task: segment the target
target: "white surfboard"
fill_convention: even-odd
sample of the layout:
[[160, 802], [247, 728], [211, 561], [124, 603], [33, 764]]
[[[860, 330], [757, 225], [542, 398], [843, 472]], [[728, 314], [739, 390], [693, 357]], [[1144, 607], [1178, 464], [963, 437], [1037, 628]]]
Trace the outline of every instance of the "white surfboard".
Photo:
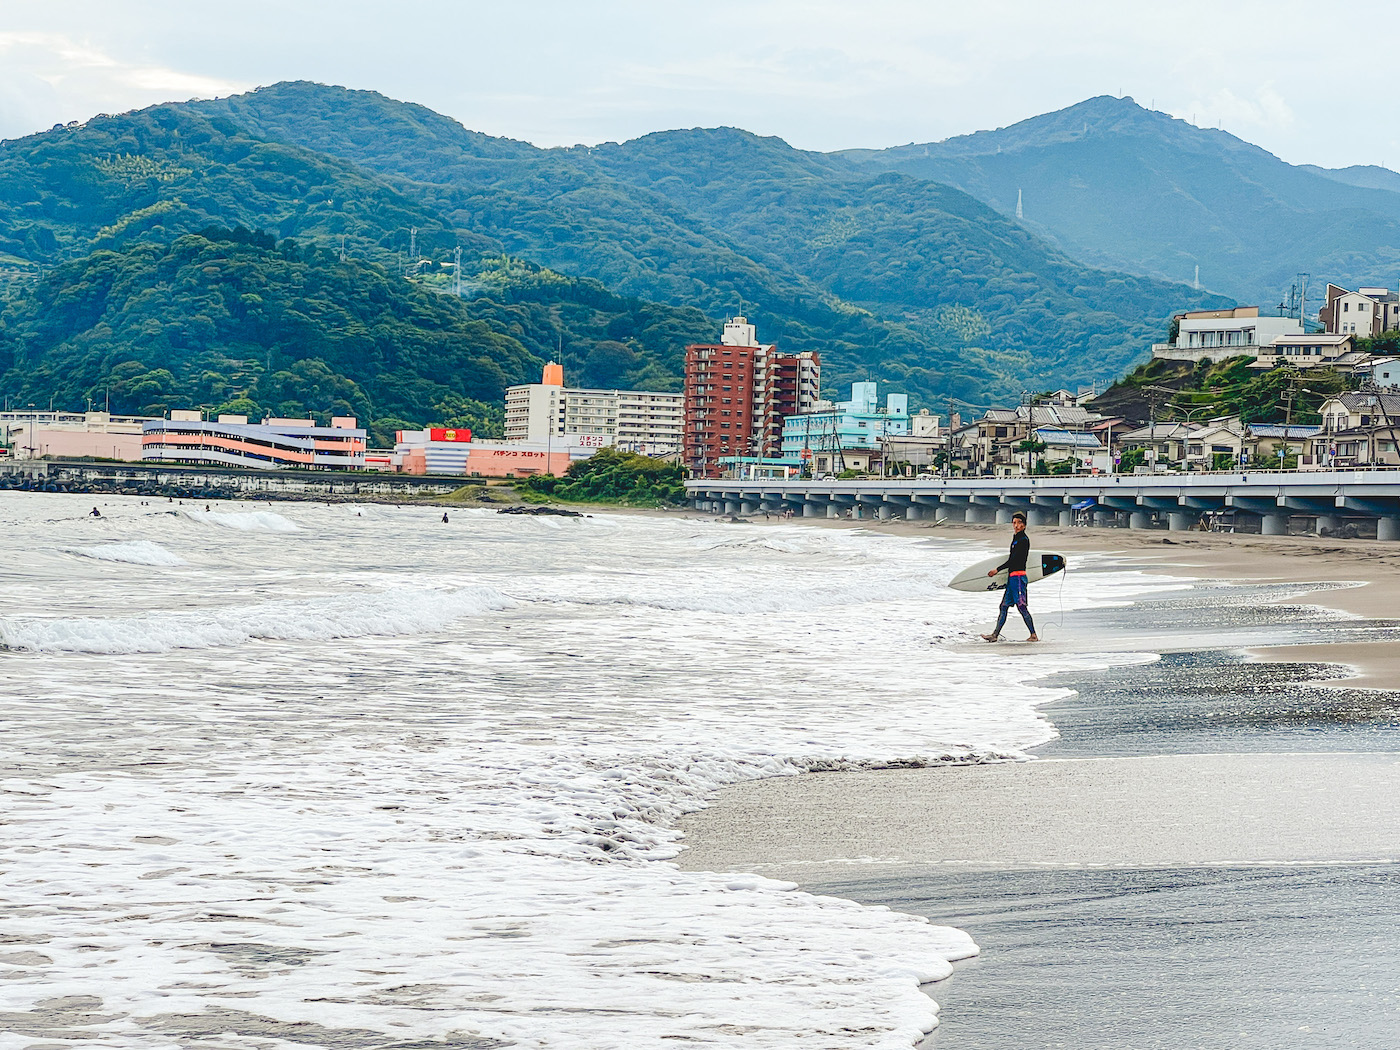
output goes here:
[[[994, 576], [988, 576], [989, 572], [1008, 559], [1005, 553], [971, 565], [957, 574], [948, 584], [950, 588], [971, 592], [995, 591], [1005, 589], [1009, 573], [1004, 568]], [[1061, 554], [1031, 550], [1027, 559], [1027, 579], [1032, 583], [1062, 571], [1065, 567], [1065, 559]]]

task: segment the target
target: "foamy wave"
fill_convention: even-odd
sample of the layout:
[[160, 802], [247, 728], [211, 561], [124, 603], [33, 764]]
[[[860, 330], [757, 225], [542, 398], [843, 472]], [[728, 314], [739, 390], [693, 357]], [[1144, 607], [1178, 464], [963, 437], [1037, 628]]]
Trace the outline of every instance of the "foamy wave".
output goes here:
[[241, 531], [264, 531], [282, 533], [301, 531], [301, 527], [279, 514], [269, 511], [257, 511], [237, 513], [229, 513], [208, 511], [202, 512], [187, 511], [186, 515], [192, 520]]
[[152, 566], [180, 566], [189, 565], [187, 561], [156, 543], [145, 540], [134, 541], [68, 549], [68, 553], [97, 560]]
[[276, 602], [198, 613], [158, 613], [126, 618], [17, 619], [0, 620], [0, 643], [11, 650], [130, 654], [239, 645], [251, 640], [320, 641], [352, 637], [413, 635], [437, 632], [455, 619], [513, 607], [515, 602], [491, 588], [478, 586], [449, 591], [399, 589], [366, 595], [338, 596], [321, 601]]
[[727, 587], [710, 590], [677, 588], [649, 593], [638, 592], [560, 597], [580, 605], [614, 605], [648, 607], [667, 611], [727, 614], [773, 614], [810, 609], [860, 605], [873, 602], [900, 601], [939, 595], [941, 581], [924, 575], [896, 580], [875, 579], [850, 583], [833, 581], [828, 577], [815, 578], [801, 586], [769, 584], [756, 580], [745, 588]]

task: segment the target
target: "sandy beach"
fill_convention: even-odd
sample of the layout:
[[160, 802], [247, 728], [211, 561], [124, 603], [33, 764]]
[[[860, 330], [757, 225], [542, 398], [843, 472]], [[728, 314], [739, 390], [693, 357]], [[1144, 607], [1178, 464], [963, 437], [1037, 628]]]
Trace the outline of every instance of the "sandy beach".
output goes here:
[[[1150, 573], [1199, 579], [1281, 584], [1346, 584], [1310, 592], [1299, 600], [1349, 616], [1386, 619], [1400, 611], [1400, 543], [1360, 540], [1338, 540], [1313, 537], [1037, 526], [1029, 531], [1035, 548], [1112, 557]], [[1353, 641], [1323, 645], [1257, 647], [1249, 650], [1253, 656], [1273, 661], [1334, 663], [1350, 668], [1335, 683], [1379, 689], [1400, 689], [1400, 651], [1386, 641]], [[797, 524], [818, 528], [863, 528], [870, 531], [986, 544], [999, 551], [1009, 542], [1010, 525], [864, 521], [748, 518], [753, 524]]]
[[[1357, 627], [1310, 633], [1341, 640], [1268, 646], [1213, 619], [1219, 607], [1182, 598], [1171, 628], [1155, 638], [1146, 611], [1101, 612], [1092, 633], [1041, 629], [1047, 648], [1079, 644], [1206, 656], [1201, 723], [1184, 727], [1181, 705], [1163, 704], [1177, 662], [1162, 660], [1155, 689], [1136, 696], [1132, 673], [1122, 669], [1070, 684], [1077, 696], [1042, 709], [1072, 746], [1031, 762], [810, 774], [728, 788], [682, 824], [688, 847], [680, 865], [697, 870], [749, 871], [794, 881], [804, 888], [909, 911], [967, 930], [982, 947], [983, 956], [929, 993], [943, 1006], [942, 1022], [925, 1046], [958, 1050], [1030, 1045], [1093, 1047], [1274, 1047], [1322, 1030], [1342, 1040], [1292, 1045], [1386, 1046], [1400, 1014], [1393, 994], [1357, 1001], [1349, 990], [1398, 964], [1390, 948], [1349, 956], [1357, 941], [1388, 943], [1389, 915], [1400, 900], [1395, 843], [1400, 832], [1400, 705], [1400, 658], [1388, 622], [1400, 593], [1400, 544], [1296, 537], [1039, 527], [1030, 530], [1034, 548], [1081, 555], [1153, 574], [1246, 585], [1239, 599], [1289, 606], [1314, 605]], [[1010, 526], [814, 521], [813, 527], [867, 529], [1003, 548]], [[1298, 979], [1287, 961], [1309, 952], [1344, 961], [1313, 977], [1307, 998], [1278, 991]], [[1013, 658], [1025, 645], [974, 641], [982, 624], [968, 624], [967, 639], [948, 641]], [[1093, 732], [1095, 712], [1114, 720], [1114, 743], [1135, 739], [1129, 758]], [[1283, 916], [1336, 913], [1324, 927], [1287, 925]], [[1268, 885], [1269, 913], [1258, 913], [1260, 878]], [[1211, 958], [1207, 973], [1173, 959]], [[1115, 937], [1093, 933], [1102, 924], [1128, 931]], [[1048, 1004], [1030, 1013], [1019, 1006], [1036, 997]], [[1328, 704], [1344, 694], [1343, 716]]]

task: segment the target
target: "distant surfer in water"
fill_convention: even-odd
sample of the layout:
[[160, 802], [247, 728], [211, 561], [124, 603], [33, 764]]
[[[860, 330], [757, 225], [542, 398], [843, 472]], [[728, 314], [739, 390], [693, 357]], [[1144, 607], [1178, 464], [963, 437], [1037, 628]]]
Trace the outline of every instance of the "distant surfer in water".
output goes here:
[[1028, 580], [1026, 568], [1030, 547], [1029, 540], [1025, 532], [1026, 520], [1024, 513], [1017, 511], [1012, 516], [1013, 534], [1008, 559], [1000, 565], [989, 571], [988, 576], [993, 577], [1003, 569], [1009, 570], [1008, 581], [1001, 601], [999, 617], [994, 631], [981, 637], [990, 642], [998, 641], [1012, 604], [1016, 606], [1029, 631], [1028, 641], [1039, 641], [1028, 606]]

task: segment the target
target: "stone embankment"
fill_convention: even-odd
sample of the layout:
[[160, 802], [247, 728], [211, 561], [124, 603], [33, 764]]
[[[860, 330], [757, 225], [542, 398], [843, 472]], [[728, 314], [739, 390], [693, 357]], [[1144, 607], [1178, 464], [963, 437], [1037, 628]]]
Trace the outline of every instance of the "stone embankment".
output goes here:
[[343, 471], [243, 470], [232, 468], [189, 467], [165, 464], [69, 461], [0, 461], [0, 490], [13, 490], [122, 495], [165, 498], [345, 501], [435, 500], [461, 489], [468, 479], [457, 477], [401, 475]]

